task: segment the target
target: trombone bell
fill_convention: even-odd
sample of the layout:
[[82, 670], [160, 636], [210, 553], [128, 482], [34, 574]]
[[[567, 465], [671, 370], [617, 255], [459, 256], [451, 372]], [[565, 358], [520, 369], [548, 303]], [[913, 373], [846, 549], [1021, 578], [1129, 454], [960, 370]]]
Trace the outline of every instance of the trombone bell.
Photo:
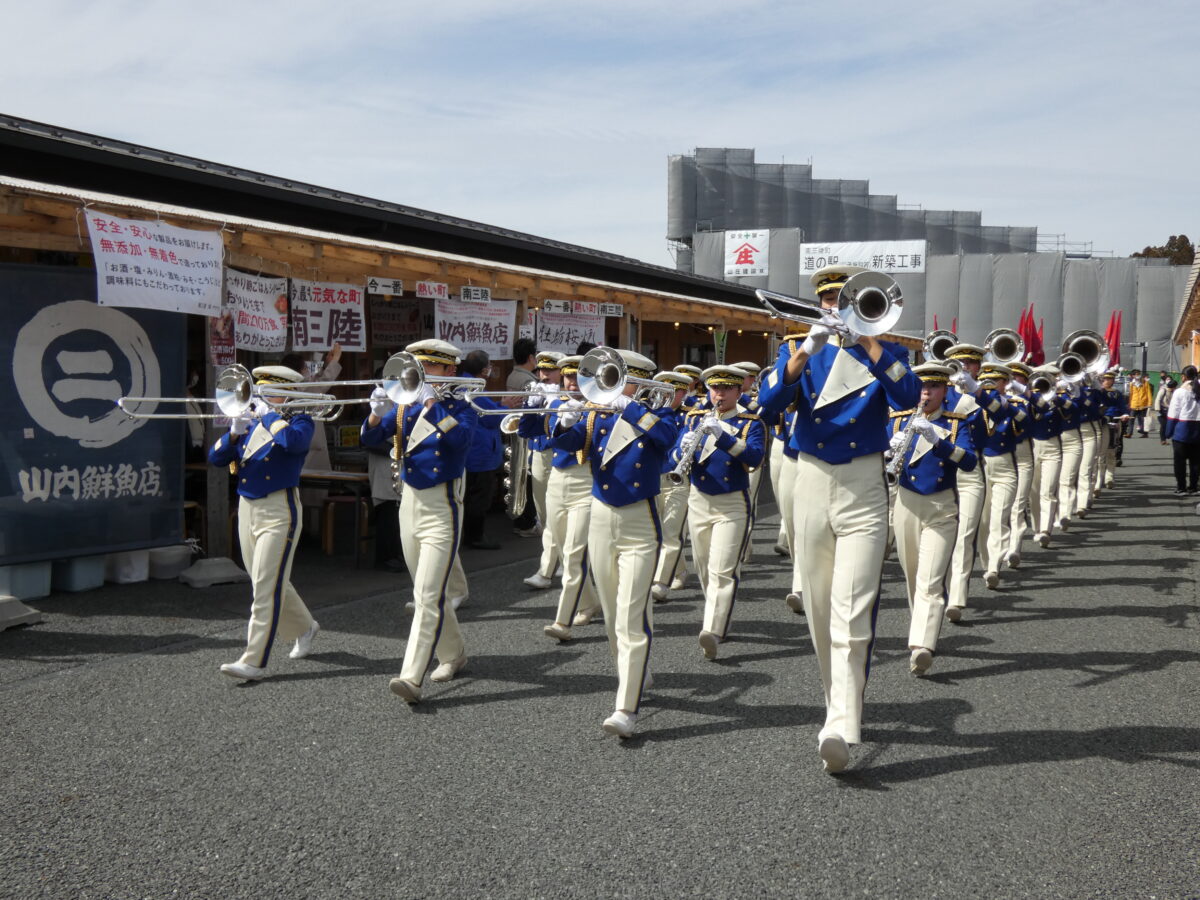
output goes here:
[[1025, 343], [1016, 331], [1006, 328], [998, 328], [989, 333], [985, 341], [985, 362], [1005, 365], [1022, 360], [1025, 354]]
[[[836, 313], [849, 329], [860, 335], [877, 336], [890, 331], [901, 317], [903, 300], [902, 292], [895, 280], [884, 273], [868, 271], [858, 273], [847, 280], [838, 293]], [[813, 325], [834, 310], [828, 310], [811, 301], [758, 288], [755, 294], [760, 303], [776, 318], [781, 318]]]

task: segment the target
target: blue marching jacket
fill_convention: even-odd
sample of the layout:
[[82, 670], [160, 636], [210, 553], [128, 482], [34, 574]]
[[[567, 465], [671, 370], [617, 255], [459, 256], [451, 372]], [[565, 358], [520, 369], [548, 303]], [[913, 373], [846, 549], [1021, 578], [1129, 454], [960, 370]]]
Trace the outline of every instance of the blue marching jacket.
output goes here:
[[887, 422], [890, 410], [914, 408], [919, 401], [922, 383], [897, 355], [893, 345], [884, 342], [879, 361], [872, 363], [866, 350], [856, 343], [847, 348], [837, 348], [832, 339], [806, 361], [797, 380], [789, 384], [784, 381], [786, 365], [803, 338], [795, 336], [782, 343], [774, 368], [763, 380], [758, 399], [762, 410], [779, 413], [795, 402], [796, 414], [788, 442], [794, 449], [832, 464], [843, 464], [861, 456], [883, 452], [888, 446]]
[[392, 408], [375, 428], [368, 425], [369, 419], [364, 420], [360, 435], [361, 443], [366, 447], [377, 446], [394, 439], [399, 451], [392, 451], [400, 462], [399, 470], [402, 481], [418, 489], [426, 489], [463, 476], [472, 434], [477, 423], [477, 415], [466, 400], [451, 397], [447, 400], [439, 399], [426, 411], [421, 403], [405, 405], [397, 434], [397, 416], [399, 408]]
[[[520, 418], [518, 425], [518, 435], [529, 442], [530, 449], [552, 447], [552, 468], [565, 469], [582, 463], [584, 456], [583, 452], [571, 452], [551, 446], [551, 437], [552, 415], [525, 415]], [[546, 405], [553, 410], [559, 408], [568, 400], [564, 395], [549, 400]]]
[[[761, 465], [764, 456], [765, 429], [758, 415], [748, 412], [740, 407], [721, 416], [724, 431], [715, 437], [707, 434], [696, 451], [690, 473], [690, 484], [705, 494], [714, 495], [749, 489], [749, 472]], [[687, 438], [709, 414], [709, 410], [695, 410], [687, 414], [685, 424], [670, 454], [670, 469], [682, 459], [681, 448]]]
[[[272, 411], [268, 413], [250, 427], [245, 434], [236, 437], [229, 433], [221, 436], [210, 450], [208, 456], [209, 462], [214, 465], [237, 464], [236, 478], [238, 494], [249, 499], [260, 499], [274, 492], [298, 485], [302, 468], [313, 437], [314, 423], [307, 414], [296, 414], [289, 420]], [[247, 454], [246, 447], [254, 448]]]
[[568, 452], [585, 452], [593, 473], [593, 496], [611, 506], [620, 507], [657, 496], [666, 458], [677, 437], [677, 427], [673, 422], [670, 407], [651, 411], [632, 399], [620, 414], [584, 408], [582, 418], [572, 428], [558, 430], [558, 416], [552, 416], [550, 446]]
[[[919, 437], [912, 441], [899, 474], [898, 485], [921, 495], [929, 495], [956, 487], [958, 471], [971, 471], [976, 468], [978, 459], [971, 437], [966, 415], [944, 411], [932, 422], [944, 435], [932, 445], [926, 438]], [[904, 430], [915, 411], [891, 412], [891, 434], [899, 434]]]

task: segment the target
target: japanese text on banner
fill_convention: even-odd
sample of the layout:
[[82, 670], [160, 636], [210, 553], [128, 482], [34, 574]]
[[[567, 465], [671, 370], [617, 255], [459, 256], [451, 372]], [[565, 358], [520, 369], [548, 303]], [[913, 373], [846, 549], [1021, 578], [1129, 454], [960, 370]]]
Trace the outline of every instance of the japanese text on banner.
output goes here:
[[511, 359], [514, 339], [516, 306], [516, 301], [495, 301], [486, 305], [448, 299], [435, 301], [435, 336], [454, 345], [465, 353], [476, 349], [486, 351], [492, 361]]
[[372, 343], [376, 348], [401, 348], [420, 339], [423, 333], [421, 309], [420, 302], [412, 298], [396, 299], [389, 303], [380, 297], [372, 297], [369, 302]]
[[578, 315], [573, 313], [549, 312], [544, 308], [538, 315], [536, 343], [539, 351], [551, 351], [574, 354], [580, 343], [586, 342], [598, 345], [605, 343], [604, 318], [598, 315]]
[[754, 231], [725, 231], [724, 273], [726, 277], [753, 276], [767, 276], [769, 265], [769, 230], [756, 230]]
[[97, 297], [100, 305], [156, 309], [218, 317], [221, 312], [221, 281], [224, 246], [219, 232], [184, 229], [158, 221], [131, 220], [88, 209], [85, 214], [97, 273]]
[[907, 241], [889, 241], [800, 244], [800, 268], [802, 274], [810, 274], [828, 265], [859, 266], [870, 270], [888, 273], [920, 273], [925, 272], [926, 242], [921, 240]]
[[292, 349], [299, 351], [310, 350], [321, 351], [331, 349], [334, 344], [340, 344], [346, 352], [360, 352], [366, 349], [364, 290], [357, 285], [293, 280], [291, 286]]
[[233, 319], [235, 346], [240, 349], [262, 352], [283, 352], [286, 348], [287, 316], [287, 279], [260, 277], [226, 268], [226, 306]]

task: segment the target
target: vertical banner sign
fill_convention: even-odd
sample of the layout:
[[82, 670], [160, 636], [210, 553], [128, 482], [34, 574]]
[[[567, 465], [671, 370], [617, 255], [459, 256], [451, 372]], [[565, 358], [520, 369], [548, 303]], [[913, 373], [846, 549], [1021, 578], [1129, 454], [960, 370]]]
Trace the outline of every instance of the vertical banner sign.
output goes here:
[[338, 344], [347, 352], [363, 352], [366, 348], [364, 293], [360, 286], [347, 284], [312, 282], [292, 279], [291, 286], [292, 349], [298, 351], [325, 351]]
[[811, 274], [827, 265], [851, 265], [886, 273], [925, 273], [926, 242], [922, 240], [890, 241], [800, 244], [800, 262], [801, 274]]
[[492, 361], [512, 359], [516, 312], [516, 301], [495, 301], [489, 304], [463, 303], [457, 299], [435, 300], [435, 336], [456, 346], [465, 353], [474, 350], [484, 350]]
[[235, 346], [239, 349], [267, 353], [282, 353], [286, 348], [287, 320], [287, 280], [282, 278], [261, 277], [227, 269], [225, 273], [227, 312], [232, 316]]
[[564, 353], [569, 355], [574, 354], [580, 343], [584, 341], [601, 346], [605, 341], [604, 318], [598, 315], [579, 315], [572, 312], [561, 312], [550, 309], [550, 300], [538, 315], [536, 343], [539, 351], [552, 351]]
[[220, 316], [223, 243], [219, 232], [184, 229], [156, 221], [131, 220], [88, 209], [86, 218], [96, 270], [98, 300], [101, 305], [155, 309], [211, 316]]
[[725, 365], [728, 336], [728, 331], [722, 330], [713, 332], [716, 365]]
[[[187, 425], [181, 420], [133, 419], [117, 408], [114, 401], [124, 396], [183, 397], [185, 392], [186, 320], [170, 313], [140, 309], [127, 310], [97, 305], [95, 275], [85, 269], [0, 265], [0, 395], [6, 399], [6, 414], [0, 422], [0, 442], [6, 449], [0, 456], [0, 565], [173, 544], [181, 541], [183, 452]], [[183, 412], [183, 405], [144, 404], [143, 412]]]
[[382, 297], [372, 296], [369, 304], [371, 328], [372, 345], [377, 348], [399, 349], [422, 338], [422, 321], [420, 304], [415, 298], [397, 299], [387, 303]]
[[724, 273], [726, 277], [751, 276], [768, 276], [769, 250], [769, 230], [756, 230], [754, 231], [725, 231]]
[[227, 310], [219, 316], [208, 319], [209, 339], [209, 362], [218, 369], [234, 364], [236, 360], [235, 345], [235, 339], [233, 327], [233, 313]]

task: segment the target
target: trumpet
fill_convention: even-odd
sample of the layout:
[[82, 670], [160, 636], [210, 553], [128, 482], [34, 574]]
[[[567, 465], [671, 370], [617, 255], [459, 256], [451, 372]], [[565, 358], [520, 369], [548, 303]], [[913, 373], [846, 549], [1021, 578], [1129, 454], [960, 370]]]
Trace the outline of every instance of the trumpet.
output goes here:
[[1055, 363], [1060, 370], [1063, 381], [1069, 384], [1077, 383], [1082, 381], [1088, 369], [1087, 360], [1079, 353], [1067, 351], [1063, 353]]
[[680, 461], [673, 470], [668, 473], [667, 477], [673, 485], [680, 485], [687, 481], [695, 461], [695, 455], [706, 433], [702, 428], [712, 421], [716, 420], [715, 412], [709, 412], [701, 421], [694, 430], [687, 434], [680, 443]]
[[1019, 361], [1024, 357], [1026, 348], [1023, 339], [1014, 329], [1000, 328], [990, 332], [985, 340], [985, 352], [984, 361], [988, 363], [996, 363], [1004, 365]]
[[1033, 376], [1029, 382], [1029, 387], [1032, 392], [1040, 394], [1053, 391], [1055, 387], [1055, 381], [1048, 376], [1040, 373]]
[[1088, 374], [1099, 375], [1108, 369], [1110, 358], [1110, 350], [1104, 338], [1093, 330], [1081, 329], [1069, 334], [1062, 344], [1062, 350], [1064, 354], [1073, 354], [1082, 359], [1084, 369]]
[[659, 406], [669, 405], [674, 396], [675, 386], [650, 379], [630, 376], [624, 361], [615, 350], [602, 346], [591, 349], [580, 361], [577, 379], [580, 392], [587, 401], [600, 406], [610, 406], [617, 397], [622, 395], [628, 384], [635, 384], [645, 390], [653, 402], [657, 400]]
[[[902, 292], [894, 279], [882, 273], [868, 271], [856, 274], [847, 280], [838, 293], [836, 315], [848, 329], [860, 335], [877, 336], [890, 331], [901, 317], [903, 300]], [[818, 303], [758, 288], [755, 293], [760, 303], [776, 318], [815, 324], [834, 311], [823, 309]]]
[[[173, 420], [235, 418], [247, 415], [254, 401], [258, 400], [280, 413], [294, 412], [304, 410], [315, 420], [328, 421], [336, 418], [340, 410], [334, 411], [337, 400], [332, 395], [309, 391], [289, 393], [297, 400], [280, 402], [270, 398], [284, 396], [283, 385], [255, 385], [251, 374], [244, 366], [235, 363], [222, 369], [218, 376], [213, 398], [125, 396], [116, 399], [116, 405], [130, 418]], [[190, 404], [216, 406], [216, 412], [196, 412], [162, 413], [141, 411], [141, 405], [150, 404], [153, 410], [160, 404]]]

